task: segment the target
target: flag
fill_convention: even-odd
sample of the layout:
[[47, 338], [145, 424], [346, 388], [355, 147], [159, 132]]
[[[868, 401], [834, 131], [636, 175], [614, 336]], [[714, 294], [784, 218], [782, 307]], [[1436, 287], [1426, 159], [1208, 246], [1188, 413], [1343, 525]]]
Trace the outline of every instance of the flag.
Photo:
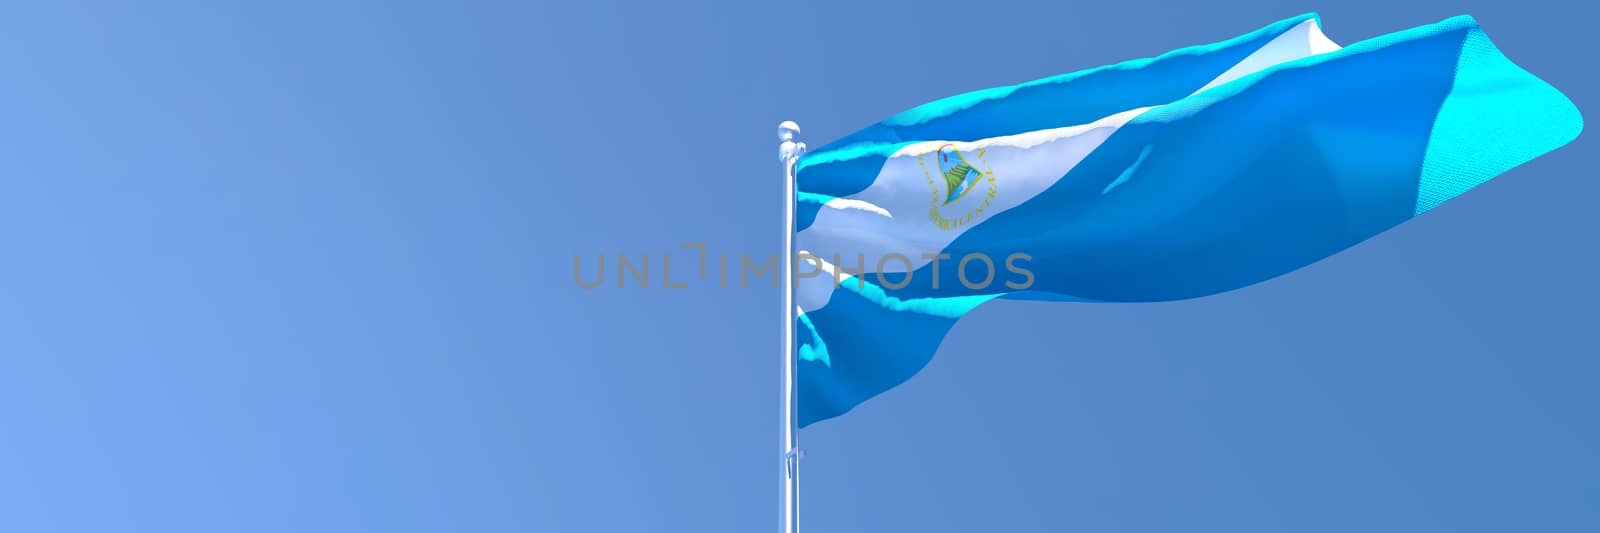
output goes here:
[[907, 380], [927, 364], [952, 325], [973, 308], [996, 299], [1096, 302], [1156, 302], [1199, 297], [1240, 288], [1290, 272], [1367, 239], [1575, 138], [1583, 128], [1579, 112], [1563, 94], [1505, 58], [1471, 17], [1461, 16], [1340, 47], [1323, 35], [1318, 16], [1308, 13], [1229, 40], [1015, 85], [981, 90], [917, 106], [804, 155], [797, 164], [796, 366], [799, 425], [835, 417]]

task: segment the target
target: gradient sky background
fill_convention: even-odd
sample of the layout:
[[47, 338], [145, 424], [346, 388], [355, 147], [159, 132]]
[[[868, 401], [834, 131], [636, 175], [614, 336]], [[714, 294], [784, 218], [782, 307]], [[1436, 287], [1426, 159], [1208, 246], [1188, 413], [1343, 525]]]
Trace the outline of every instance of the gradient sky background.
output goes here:
[[[1600, 101], [1590, 42], [1596, 7], [1564, 1], [1266, 1], [956, 2], [699, 2], [693, 3], [281, 2], [225, 7], [208, 2], [11, 4], [0, 27], [0, 531], [387, 531], [771, 531], [777, 529], [779, 291], [695, 283], [683, 291], [575, 287], [572, 254], [673, 254], [675, 277], [693, 270], [682, 242], [705, 242], [712, 254], [770, 254], [779, 246], [781, 188], [774, 126], [796, 119], [813, 147], [925, 100], [1225, 39], [1303, 11], [1320, 11], [1329, 36], [1342, 44], [1464, 13], [1474, 14], [1505, 53], [1592, 113]], [[1321, 263], [1268, 283], [1215, 297], [1167, 304], [1095, 305], [1006, 302], [985, 307], [959, 324], [923, 374], [852, 413], [805, 430], [804, 524], [807, 532], [1123, 531], [1127, 532], [1600, 531], [1600, 354], [1594, 336], [1600, 290], [1593, 132], [1414, 221]]]

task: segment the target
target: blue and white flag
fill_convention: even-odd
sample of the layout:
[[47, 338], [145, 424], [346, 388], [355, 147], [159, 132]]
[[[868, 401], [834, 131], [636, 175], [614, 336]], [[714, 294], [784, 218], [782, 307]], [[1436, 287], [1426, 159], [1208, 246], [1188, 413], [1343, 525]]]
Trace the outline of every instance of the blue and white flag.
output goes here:
[[803, 156], [798, 165], [797, 249], [805, 259], [797, 272], [798, 414], [802, 426], [836, 416], [906, 380], [927, 364], [952, 324], [977, 306], [997, 298], [1095, 302], [1155, 302], [1206, 296], [1257, 283], [1320, 260], [1435, 207], [1494, 176], [1572, 141], [1582, 129], [1581, 116], [1566, 96], [1505, 58], [1471, 17], [1462, 16], [1341, 47], [1323, 36], [1317, 16], [1304, 14], [1227, 41], [1005, 87], [976, 91], [915, 107]]

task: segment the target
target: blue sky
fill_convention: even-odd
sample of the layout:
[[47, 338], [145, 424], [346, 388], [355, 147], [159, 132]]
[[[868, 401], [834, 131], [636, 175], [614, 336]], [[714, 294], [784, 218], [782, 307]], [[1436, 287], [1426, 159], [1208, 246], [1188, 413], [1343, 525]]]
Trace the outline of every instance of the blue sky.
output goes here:
[[[572, 254], [673, 254], [675, 271], [694, 256], [679, 243], [705, 242], [709, 253], [763, 257], [778, 251], [782, 196], [774, 126], [796, 119], [813, 147], [926, 100], [1224, 39], [1300, 12], [1320, 11], [1329, 37], [1343, 44], [1468, 12], [1505, 53], [1589, 110], [1600, 91], [1584, 45], [1595, 8], [1550, 0], [1293, 3], [1258, 1], [936, 2], [679, 3], [286, 2], [249, 6], [68, 2], [14, 6], [0, 22], [0, 254], [0, 531], [756, 531], [777, 527], [779, 291], [770, 288], [578, 289], [571, 276]], [[805, 430], [804, 523], [813, 531], [1594, 531], [1600, 524], [1595, 340], [1597, 159], [1588, 135], [1388, 233], [1284, 278], [1210, 298], [1151, 305], [993, 304], [962, 321], [922, 375], [855, 411]], [[943, 28], [954, 17], [972, 39], [953, 44]]]

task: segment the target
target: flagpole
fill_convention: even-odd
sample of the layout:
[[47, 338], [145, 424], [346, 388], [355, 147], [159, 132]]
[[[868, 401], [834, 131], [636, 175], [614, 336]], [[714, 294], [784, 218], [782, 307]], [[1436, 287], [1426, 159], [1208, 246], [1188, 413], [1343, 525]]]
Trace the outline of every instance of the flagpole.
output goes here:
[[798, 140], [799, 126], [791, 120], [779, 124], [780, 158], [784, 166], [785, 179], [783, 252], [780, 258], [781, 281], [783, 290], [783, 343], [782, 428], [781, 464], [783, 533], [799, 533], [799, 454], [796, 416], [796, 359], [794, 355], [795, 344], [796, 310], [794, 299], [793, 269], [796, 192], [796, 175], [797, 163], [807, 146]]

